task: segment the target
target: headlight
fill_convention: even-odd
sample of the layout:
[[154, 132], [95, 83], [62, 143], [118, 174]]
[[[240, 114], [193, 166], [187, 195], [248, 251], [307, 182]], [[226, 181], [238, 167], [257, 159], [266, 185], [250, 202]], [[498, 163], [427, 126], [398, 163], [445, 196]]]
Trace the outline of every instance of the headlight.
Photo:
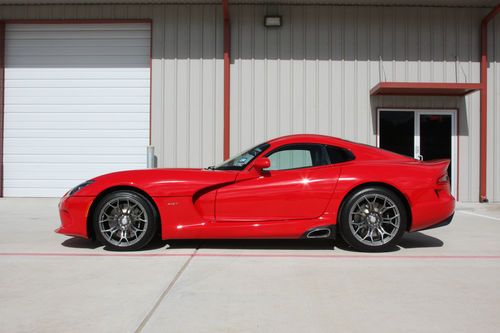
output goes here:
[[95, 182], [95, 180], [89, 180], [82, 183], [70, 190], [67, 194], [67, 196], [71, 196], [85, 187]]

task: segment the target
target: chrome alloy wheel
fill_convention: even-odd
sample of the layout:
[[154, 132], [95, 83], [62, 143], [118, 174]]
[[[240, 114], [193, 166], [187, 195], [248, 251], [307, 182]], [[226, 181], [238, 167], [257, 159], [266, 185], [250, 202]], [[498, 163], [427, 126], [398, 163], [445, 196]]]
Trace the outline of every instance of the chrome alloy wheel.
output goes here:
[[148, 215], [143, 205], [133, 198], [115, 198], [106, 203], [99, 212], [98, 222], [101, 235], [110, 243], [118, 247], [127, 247], [133, 245], [141, 240], [145, 235], [149, 221]]
[[379, 246], [387, 243], [397, 235], [401, 224], [401, 217], [400, 212], [395, 202], [385, 195], [379, 194], [367, 194], [359, 198], [352, 206], [349, 213], [349, 226], [352, 233], [357, 240], [366, 245], [371, 246]]

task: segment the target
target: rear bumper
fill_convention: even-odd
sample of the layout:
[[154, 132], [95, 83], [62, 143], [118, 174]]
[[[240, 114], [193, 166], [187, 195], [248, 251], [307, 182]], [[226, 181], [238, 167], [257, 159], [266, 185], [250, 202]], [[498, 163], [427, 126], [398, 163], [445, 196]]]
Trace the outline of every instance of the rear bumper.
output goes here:
[[59, 213], [61, 222], [61, 226], [55, 230], [56, 233], [73, 236], [88, 238], [87, 227], [87, 219], [88, 213], [94, 198], [92, 197], [63, 197], [59, 204]]
[[450, 223], [453, 217], [455, 206], [455, 200], [453, 196], [446, 191], [444, 191], [437, 193], [434, 191], [428, 191], [417, 199], [412, 206], [412, 223], [410, 231], [415, 231], [434, 228], [441, 226], [444, 226]]

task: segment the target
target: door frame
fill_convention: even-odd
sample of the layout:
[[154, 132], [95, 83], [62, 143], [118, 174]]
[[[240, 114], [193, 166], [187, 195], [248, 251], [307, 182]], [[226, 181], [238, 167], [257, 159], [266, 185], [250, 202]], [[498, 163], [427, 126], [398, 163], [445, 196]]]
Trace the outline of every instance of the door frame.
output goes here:
[[458, 115], [458, 109], [447, 109], [425, 108], [377, 108], [377, 115], [376, 113], [377, 120], [376, 143], [377, 147], [380, 147], [380, 111], [403, 112], [414, 112], [414, 158], [418, 159], [418, 156], [420, 152], [420, 115], [426, 114], [435, 115], [450, 115], [452, 124], [451, 133], [451, 159], [452, 163], [451, 174], [451, 181], [452, 185], [451, 189], [452, 195], [458, 198], [458, 173], [459, 141], [459, 135], [458, 130], [459, 126]]

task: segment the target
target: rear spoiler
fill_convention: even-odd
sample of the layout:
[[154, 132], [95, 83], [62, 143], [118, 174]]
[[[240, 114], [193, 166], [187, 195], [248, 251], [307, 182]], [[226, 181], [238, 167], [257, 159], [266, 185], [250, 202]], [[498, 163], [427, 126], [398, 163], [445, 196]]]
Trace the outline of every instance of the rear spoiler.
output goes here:
[[437, 159], [435, 160], [424, 161], [423, 160], [422, 165], [433, 169], [438, 173], [445, 173], [447, 170], [450, 163], [450, 159]]

